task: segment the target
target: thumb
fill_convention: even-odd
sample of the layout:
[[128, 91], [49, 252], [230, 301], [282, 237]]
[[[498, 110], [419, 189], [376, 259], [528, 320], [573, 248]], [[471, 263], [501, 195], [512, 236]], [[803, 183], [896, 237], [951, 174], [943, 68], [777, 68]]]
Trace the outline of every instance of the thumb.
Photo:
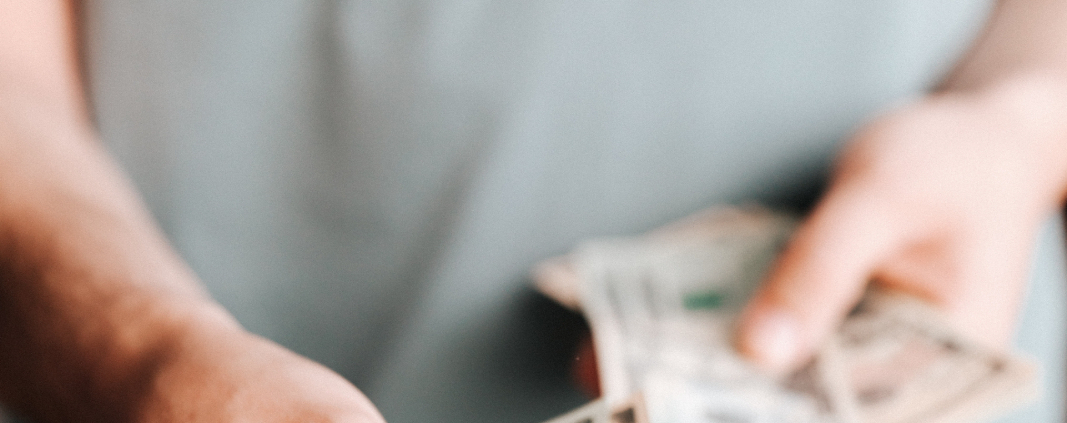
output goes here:
[[768, 278], [758, 290], [741, 315], [739, 330], [736, 342], [740, 352], [776, 374], [791, 370], [805, 360], [836, 326], [861, 295], [874, 267], [900, 241], [901, 235], [891, 227], [888, 207], [879, 207], [884, 203], [873, 197], [872, 191], [854, 188], [833, 188], [798, 231], [776, 263]]

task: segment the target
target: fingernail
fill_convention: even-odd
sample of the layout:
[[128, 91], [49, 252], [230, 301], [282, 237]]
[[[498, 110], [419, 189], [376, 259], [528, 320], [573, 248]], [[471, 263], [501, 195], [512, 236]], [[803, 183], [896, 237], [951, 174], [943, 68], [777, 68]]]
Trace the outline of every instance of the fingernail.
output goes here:
[[797, 321], [792, 316], [780, 311], [768, 311], [759, 315], [751, 325], [746, 341], [746, 349], [757, 361], [775, 371], [783, 371], [794, 361], [799, 349], [799, 329]]

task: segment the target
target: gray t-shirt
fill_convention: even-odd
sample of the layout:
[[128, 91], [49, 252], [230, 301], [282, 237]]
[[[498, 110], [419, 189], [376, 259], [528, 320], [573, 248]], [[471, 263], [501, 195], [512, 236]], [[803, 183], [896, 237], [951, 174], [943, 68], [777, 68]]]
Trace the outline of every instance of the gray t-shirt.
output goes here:
[[[875, 113], [930, 89], [977, 35], [990, 10], [989, 0], [799, 1], [472, 1], [214, 0], [134, 2], [99, 0], [87, 3], [88, 51], [92, 98], [103, 137], [137, 183], [164, 229], [214, 294], [247, 327], [335, 369], [364, 389], [391, 422], [537, 422], [583, 401], [565, 376], [574, 318], [532, 297], [526, 278], [528, 268], [542, 258], [562, 253], [584, 237], [638, 233], [716, 203], [750, 201], [799, 206], [816, 195], [834, 151], [851, 130]], [[1026, 419], [1060, 420], [1058, 406], [1036, 411]], [[1055, 323], [1051, 352], [1060, 354], [1061, 324]], [[1031, 311], [1063, 320], [1059, 307]], [[1047, 278], [1054, 287], [1063, 273], [1055, 266]]]

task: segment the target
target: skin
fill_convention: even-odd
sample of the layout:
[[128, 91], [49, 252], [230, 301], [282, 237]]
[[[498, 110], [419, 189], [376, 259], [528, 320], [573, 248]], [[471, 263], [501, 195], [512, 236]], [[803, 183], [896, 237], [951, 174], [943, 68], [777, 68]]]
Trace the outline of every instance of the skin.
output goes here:
[[1010, 340], [1029, 268], [1031, 251], [1040, 226], [1063, 204], [1067, 180], [1067, 2], [1052, 0], [1008, 0], [1000, 2], [985, 34], [935, 93], [878, 117], [860, 129], [840, 156], [831, 187], [797, 233], [744, 313], [737, 337], [737, 348], [774, 373], [788, 371], [807, 359], [857, 301], [869, 281], [918, 296], [941, 308], [961, 332], [992, 347], [1003, 347]]
[[331, 422], [372, 423], [384, 421], [374, 407], [354, 386], [324, 367], [246, 332], [203, 291], [198, 280], [168, 245], [130, 185], [103, 150], [88, 119], [74, 58], [70, 5], [60, 0], [0, 0], [0, 309], [0, 401], [40, 422]]
[[[381, 416], [355, 387], [325, 368], [245, 331], [204, 292], [195, 276], [168, 245], [130, 185], [99, 144], [87, 113], [76, 64], [69, 5], [61, 0], [0, 0], [0, 340], [0, 400], [42, 422], [114, 421], [145, 422], [382, 422]], [[1067, 4], [1054, 0], [1006, 1], [1001, 5], [987, 35], [938, 93], [877, 119], [860, 131], [842, 157], [835, 182], [748, 309], [737, 341], [740, 349], [771, 369], [795, 366], [831, 330], [871, 276], [940, 304], [968, 331], [996, 345], [1008, 337], [1019, 299], [1032, 239], [1041, 221], [1060, 204], [1065, 192], [1064, 110], [1067, 97], [1063, 73], [1067, 47], [1052, 40], [1067, 40]]]

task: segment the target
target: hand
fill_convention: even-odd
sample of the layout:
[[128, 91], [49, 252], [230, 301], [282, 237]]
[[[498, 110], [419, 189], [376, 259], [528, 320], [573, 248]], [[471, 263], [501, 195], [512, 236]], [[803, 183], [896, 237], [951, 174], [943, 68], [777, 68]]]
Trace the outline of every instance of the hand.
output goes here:
[[737, 341], [740, 351], [772, 371], [782, 372], [798, 366], [828, 336], [858, 299], [869, 281], [923, 298], [942, 309], [951, 321], [964, 335], [992, 346], [1002, 346], [1009, 341], [1030, 264], [1031, 249], [1040, 226], [1061, 201], [1064, 193], [1067, 155], [1061, 114], [1067, 109], [1058, 95], [1051, 95], [1045, 80], [1021, 82], [980, 93], [946, 93], [935, 95], [891, 113], [863, 127], [841, 155], [831, 187], [805, 223], [799, 229], [767, 279], [743, 313]]
[[147, 390], [144, 405], [134, 420], [139, 422], [270, 423], [384, 423], [383, 418], [365, 396], [343, 378], [326, 368], [266, 340], [229, 326], [203, 325], [175, 344], [173, 349], [164, 354]]

